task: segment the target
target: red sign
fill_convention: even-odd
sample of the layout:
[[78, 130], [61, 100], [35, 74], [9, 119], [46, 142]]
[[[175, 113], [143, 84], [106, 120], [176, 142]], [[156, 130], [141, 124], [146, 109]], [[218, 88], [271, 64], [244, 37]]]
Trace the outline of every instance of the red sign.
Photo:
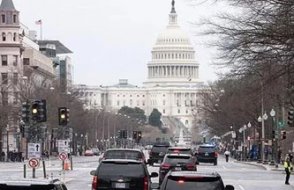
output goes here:
[[62, 151], [59, 155], [59, 159], [64, 161], [65, 160], [68, 158], [67, 153], [63, 152]]
[[39, 167], [39, 160], [36, 158], [31, 158], [31, 160], [30, 158], [28, 163], [31, 168], [35, 168]]

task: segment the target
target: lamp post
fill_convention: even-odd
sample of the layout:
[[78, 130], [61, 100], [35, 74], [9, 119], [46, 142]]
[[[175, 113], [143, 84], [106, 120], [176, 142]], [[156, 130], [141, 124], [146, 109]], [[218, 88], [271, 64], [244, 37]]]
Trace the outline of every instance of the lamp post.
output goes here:
[[7, 150], [5, 151], [7, 151], [6, 156], [6, 160], [8, 163], [9, 159], [9, 126], [7, 123], [6, 132], [7, 136], [6, 137], [6, 146]]
[[258, 122], [261, 122], [261, 147], [260, 153], [261, 159], [262, 162], [265, 163], [265, 153], [264, 155], [265, 147], [265, 120], [269, 119], [268, 118], [267, 114], [265, 112], [262, 117], [260, 115], [258, 118]]
[[[249, 134], [247, 138], [248, 142], [248, 146], [249, 160], [250, 158], [251, 146], [250, 142], [251, 140], [251, 136], [250, 138], [251, 132], [250, 134], [251, 130], [250, 129], [252, 125], [250, 124], [252, 123], [248, 122], [247, 127], [249, 129], [249, 133], [247, 134]], [[255, 134], [255, 131], [254, 132]]]
[[275, 119], [276, 113], [274, 109], [273, 108], [270, 112], [270, 116], [272, 117], [272, 154], [270, 165], [274, 165], [274, 151], [276, 155], [277, 153], [277, 143], [275, 143], [276, 145], [274, 149], [274, 142], [277, 142], [275, 138], [276, 131], [275, 130]]

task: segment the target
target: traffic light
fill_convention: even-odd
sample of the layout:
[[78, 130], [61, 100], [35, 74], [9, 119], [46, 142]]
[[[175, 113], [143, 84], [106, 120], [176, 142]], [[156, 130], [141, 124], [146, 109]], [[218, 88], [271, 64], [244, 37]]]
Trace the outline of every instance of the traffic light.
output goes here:
[[39, 100], [36, 100], [32, 102], [31, 108], [31, 112], [32, 120], [37, 122], [38, 120], [39, 112], [38, 114], [39, 108]]
[[127, 139], [128, 135], [127, 130], [122, 130], [122, 138]]
[[67, 108], [65, 107], [59, 107], [58, 110], [59, 125], [65, 126], [66, 124], [67, 126], [68, 121], [67, 114]]
[[288, 112], [288, 122], [287, 122], [289, 127], [294, 127], [294, 105], [291, 105]]
[[122, 139], [122, 131], [120, 130], [118, 130], [118, 138], [121, 139]]
[[31, 110], [32, 120], [38, 122], [46, 122], [47, 120], [47, 113], [46, 104], [46, 100], [33, 100], [31, 106]]
[[138, 134], [137, 131], [133, 131], [133, 140], [136, 140], [138, 136], [136, 135]]
[[26, 102], [23, 102], [22, 105], [21, 113], [22, 113], [21, 117], [23, 122], [26, 123], [28, 123], [30, 119], [30, 104], [27, 100]]
[[139, 143], [142, 137], [142, 132], [140, 131], [138, 131], [137, 140], [138, 144]]
[[286, 139], [286, 131], [282, 131], [282, 139]]

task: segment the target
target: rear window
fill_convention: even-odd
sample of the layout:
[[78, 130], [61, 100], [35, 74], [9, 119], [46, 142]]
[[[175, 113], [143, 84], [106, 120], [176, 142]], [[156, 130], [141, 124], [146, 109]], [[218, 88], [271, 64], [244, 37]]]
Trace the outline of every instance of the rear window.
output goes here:
[[201, 146], [200, 146], [198, 150], [198, 152], [215, 152], [216, 150], [216, 148], [215, 147]]
[[167, 156], [164, 161], [165, 162], [173, 164], [182, 163], [187, 163], [191, 162], [191, 157], [187, 156]]
[[174, 153], [187, 154], [191, 154], [191, 149], [168, 149], [168, 153]]
[[171, 178], [169, 177], [167, 184], [165, 189], [172, 190], [184, 189], [187, 190], [199, 190], [197, 189], [206, 190], [224, 190], [224, 186], [222, 180], [217, 178], [189, 178], [173, 177]]
[[163, 146], [157, 146], [153, 147], [151, 151], [154, 152], [166, 152], [167, 151], [167, 147]]
[[141, 153], [136, 151], [119, 150], [115, 150], [113, 151], [109, 151], [105, 152], [104, 157], [108, 159], [110, 158], [113, 159], [141, 159], [143, 157]]
[[[56, 190], [55, 186], [50, 184], [51, 185], [33, 185], [29, 186], [23, 185], [8, 185], [8, 186], [4, 184], [0, 184], [0, 189], [3, 190], [41, 190], [39, 189], [46, 190]], [[60, 190], [62, 189], [57, 189]]]
[[105, 176], [109, 175], [114, 176], [139, 176], [137, 177], [145, 176], [144, 168], [142, 164], [138, 163], [126, 163], [108, 162], [104, 162], [100, 164], [98, 171], [98, 175], [102, 175]]

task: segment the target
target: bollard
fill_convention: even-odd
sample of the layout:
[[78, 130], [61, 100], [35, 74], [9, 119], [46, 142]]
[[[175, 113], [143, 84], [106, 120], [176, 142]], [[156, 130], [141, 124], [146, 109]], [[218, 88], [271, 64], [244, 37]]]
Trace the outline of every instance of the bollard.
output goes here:
[[24, 164], [24, 178], [26, 178], [26, 164]]
[[72, 156], [70, 156], [70, 160], [71, 170], [73, 170], [73, 160]]
[[64, 170], [64, 160], [62, 160], [62, 170]]
[[47, 175], [46, 174], [46, 170], [45, 161], [43, 160], [42, 162], [43, 166], [43, 171], [44, 177], [46, 180]]

